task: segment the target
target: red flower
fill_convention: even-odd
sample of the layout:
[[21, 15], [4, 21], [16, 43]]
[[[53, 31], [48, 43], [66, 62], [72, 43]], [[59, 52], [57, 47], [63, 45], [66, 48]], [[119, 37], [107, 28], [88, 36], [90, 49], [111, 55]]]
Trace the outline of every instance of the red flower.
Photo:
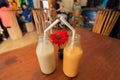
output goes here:
[[60, 30], [50, 35], [50, 37], [53, 43], [58, 44], [60, 47], [60, 45], [65, 43], [68, 39], [68, 36], [66, 30]]

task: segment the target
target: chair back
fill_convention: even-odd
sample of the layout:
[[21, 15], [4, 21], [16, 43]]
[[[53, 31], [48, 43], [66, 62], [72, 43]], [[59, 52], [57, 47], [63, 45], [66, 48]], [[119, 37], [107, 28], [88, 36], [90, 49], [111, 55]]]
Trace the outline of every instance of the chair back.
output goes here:
[[107, 36], [109, 36], [109, 35], [113, 28], [117, 20], [120, 15], [120, 12], [119, 11], [115, 11], [106, 9], [102, 9], [98, 11], [94, 26], [92, 31], [99, 34]]
[[[44, 30], [52, 23], [53, 19], [51, 18], [50, 11], [49, 9], [44, 9], [40, 8], [42, 9], [34, 9], [32, 10], [33, 16], [34, 19], [37, 32], [39, 35], [43, 34]], [[52, 29], [51, 32], [52, 34]]]

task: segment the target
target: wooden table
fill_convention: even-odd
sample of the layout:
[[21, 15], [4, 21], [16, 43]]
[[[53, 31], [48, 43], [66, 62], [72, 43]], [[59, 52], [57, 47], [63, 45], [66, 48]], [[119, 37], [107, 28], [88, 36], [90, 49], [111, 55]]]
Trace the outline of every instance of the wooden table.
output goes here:
[[101, 36], [99, 35], [83, 29], [77, 29], [77, 31], [81, 36], [81, 44], [84, 52], [83, 56], [81, 60], [81, 65], [79, 69], [79, 75], [74, 78], [69, 78], [65, 76], [62, 70], [62, 61], [61, 59], [60, 61], [56, 55], [56, 60], [57, 66], [55, 72], [49, 75], [45, 75], [41, 73], [38, 62], [36, 57], [36, 53], [35, 51], [36, 47], [36, 43], [19, 49], [8, 52], [5, 53], [0, 55], [0, 80], [120, 80], [120, 40], [115, 39], [108, 37]]

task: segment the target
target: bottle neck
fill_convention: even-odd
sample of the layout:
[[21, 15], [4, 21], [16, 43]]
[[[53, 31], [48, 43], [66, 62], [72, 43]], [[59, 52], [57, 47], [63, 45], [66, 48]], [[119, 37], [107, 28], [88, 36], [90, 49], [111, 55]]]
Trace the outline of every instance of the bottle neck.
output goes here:
[[49, 41], [50, 40], [49, 37], [45, 36], [47, 37], [42, 36], [38, 36], [38, 42]]
[[80, 46], [80, 35], [78, 34], [76, 34], [74, 38], [74, 39], [73, 41], [71, 36], [70, 35], [69, 40], [67, 45], [70, 46], [72, 43], [74, 47], [75, 46]]

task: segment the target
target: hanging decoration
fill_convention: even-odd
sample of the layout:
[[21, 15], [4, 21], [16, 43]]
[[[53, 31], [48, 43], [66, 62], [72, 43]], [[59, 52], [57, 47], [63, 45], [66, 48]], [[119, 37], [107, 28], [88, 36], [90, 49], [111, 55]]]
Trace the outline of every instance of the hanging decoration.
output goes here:
[[8, 0], [9, 4], [13, 11], [14, 10], [18, 10], [18, 0]]
[[27, 0], [27, 5], [32, 8], [34, 8], [34, 5], [33, 0]]
[[26, 0], [18, 0], [20, 6], [24, 3], [26, 3]]
[[[5, 0], [5, 3], [6, 2], [8, 6], [10, 6], [8, 0]], [[4, 0], [0, 0], [0, 1], [4, 1]]]
[[106, 8], [107, 4], [109, 0], [103, 0], [102, 5], [103, 8]]

